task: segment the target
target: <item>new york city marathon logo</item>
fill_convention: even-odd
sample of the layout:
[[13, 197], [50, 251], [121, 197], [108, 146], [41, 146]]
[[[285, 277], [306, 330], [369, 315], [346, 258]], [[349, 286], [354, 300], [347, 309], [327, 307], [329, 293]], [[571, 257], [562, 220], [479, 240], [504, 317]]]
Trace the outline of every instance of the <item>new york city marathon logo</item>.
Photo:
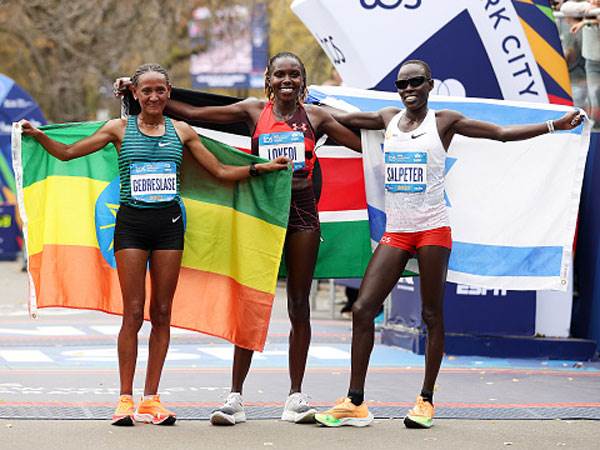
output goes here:
[[422, 3], [422, 0], [359, 0], [362, 7], [369, 10], [374, 9], [379, 7], [383, 9], [391, 10], [403, 6], [407, 9], [416, 9], [420, 7]]

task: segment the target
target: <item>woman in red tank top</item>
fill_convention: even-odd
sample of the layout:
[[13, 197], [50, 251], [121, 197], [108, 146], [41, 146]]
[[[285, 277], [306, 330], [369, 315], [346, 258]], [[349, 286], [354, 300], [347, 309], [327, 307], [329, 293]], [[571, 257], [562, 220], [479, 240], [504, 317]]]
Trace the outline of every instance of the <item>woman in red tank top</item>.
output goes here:
[[[316, 159], [315, 150], [316, 132], [324, 133], [340, 144], [361, 151], [360, 138], [335, 120], [328, 112], [314, 105], [302, 105], [307, 92], [305, 67], [297, 55], [285, 52], [277, 54], [270, 59], [265, 76], [265, 88], [267, 100], [251, 98], [226, 106], [198, 107], [171, 100], [166, 108], [168, 112], [185, 120], [226, 124], [244, 121], [252, 132], [252, 152], [269, 160], [283, 154], [294, 161], [294, 174], [292, 184], [292, 198], [289, 223], [284, 250], [288, 275], [287, 280], [288, 309], [291, 325], [289, 354], [290, 392], [281, 419], [297, 423], [314, 421], [315, 410], [308, 405], [307, 398], [301, 391], [311, 336], [309, 294], [320, 241], [320, 230], [312, 177]], [[253, 352], [236, 346], [234, 356], [232, 389], [225, 405], [211, 414], [211, 424], [230, 425], [246, 420], [241, 400], [243, 384], [250, 366]]]

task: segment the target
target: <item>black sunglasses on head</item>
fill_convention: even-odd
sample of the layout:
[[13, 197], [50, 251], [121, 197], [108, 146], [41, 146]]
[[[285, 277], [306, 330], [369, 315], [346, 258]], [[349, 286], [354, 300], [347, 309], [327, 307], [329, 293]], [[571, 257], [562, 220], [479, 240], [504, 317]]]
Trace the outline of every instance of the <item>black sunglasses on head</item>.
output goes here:
[[395, 81], [395, 86], [401, 90], [406, 89], [409, 85], [415, 88], [420, 86], [427, 81], [431, 79], [424, 76], [418, 76], [413, 78], [405, 79], [399, 79]]

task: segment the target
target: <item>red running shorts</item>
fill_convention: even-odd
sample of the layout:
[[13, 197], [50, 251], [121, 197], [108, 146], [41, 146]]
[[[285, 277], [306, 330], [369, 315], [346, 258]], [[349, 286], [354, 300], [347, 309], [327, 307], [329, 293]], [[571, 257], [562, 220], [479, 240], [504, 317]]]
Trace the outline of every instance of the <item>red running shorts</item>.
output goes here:
[[416, 232], [386, 232], [380, 240], [380, 244], [386, 245], [408, 251], [414, 254], [420, 248], [424, 246], [439, 246], [447, 248], [451, 250], [452, 246], [451, 228], [447, 226], [428, 230]]

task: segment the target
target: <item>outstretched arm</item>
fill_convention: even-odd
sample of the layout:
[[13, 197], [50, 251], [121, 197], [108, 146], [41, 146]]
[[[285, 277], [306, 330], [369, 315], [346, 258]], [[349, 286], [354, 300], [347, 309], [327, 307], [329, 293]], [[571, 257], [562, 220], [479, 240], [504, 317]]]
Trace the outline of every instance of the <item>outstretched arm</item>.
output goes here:
[[455, 111], [440, 111], [443, 121], [448, 121], [448, 132], [476, 138], [485, 138], [504, 142], [509, 141], [513, 141], [524, 140], [550, 132], [553, 130], [567, 130], [574, 129], [582, 123], [584, 117], [579, 111], [575, 110], [567, 113], [557, 120], [535, 124], [507, 126], [502, 127], [492, 123], [470, 119]]
[[223, 124], [239, 122], [247, 122], [250, 118], [250, 110], [257, 107], [259, 100], [250, 98], [230, 105], [220, 106], [210, 106], [200, 107], [191, 105], [180, 101], [170, 100], [167, 104], [165, 111], [169, 114], [187, 121], [196, 121], [218, 123]]
[[[237, 181], [245, 179], [251, 176], [251, 165], [243, 166], [237, 166], [222, 164], [202, 143], [199, 137], [189, 125], [183, 122], [176, 122], [176, 126], [183, 143], [190, 151], [196, 160], [209, 172], [214, 176], [220, 179], [231, 181]], [[290, 161], [287, 157], [279, 157], [267, 163], [261, 163], [253, 164], [258, 174], [280, 170], [286, 170]]]
[[375, 130], [386, 128], [389, 119], [399, 112], [398, 108], [390, 107], [374, 112], [346, 112], [333, 108], [327, 108], [327, 110], [336, 121], [347, 127], [352, 128]]
[[119, 149], [123, 136], [124, 123], [122, 119], [114, 119], [108, 121], [92, 135], [72, 144], [66, 144], [58, 142], [50, 138], [41, 130], [33, 126], [30, 122], [25, 120], [21, 122], [23, 134], [31, 136], [35, 139], [53, 156], [63, 161], [66, 161], [87, 155], [99, 150], [111, 142]]
[[311, 115], [317, 116], [318, 122], [318, 130], [326, 134], [338, 143], [358, 152], [362, 151], [361, 139], [351, 130], [334, 119], [328, 111], [318, 107], [311, 108]]

